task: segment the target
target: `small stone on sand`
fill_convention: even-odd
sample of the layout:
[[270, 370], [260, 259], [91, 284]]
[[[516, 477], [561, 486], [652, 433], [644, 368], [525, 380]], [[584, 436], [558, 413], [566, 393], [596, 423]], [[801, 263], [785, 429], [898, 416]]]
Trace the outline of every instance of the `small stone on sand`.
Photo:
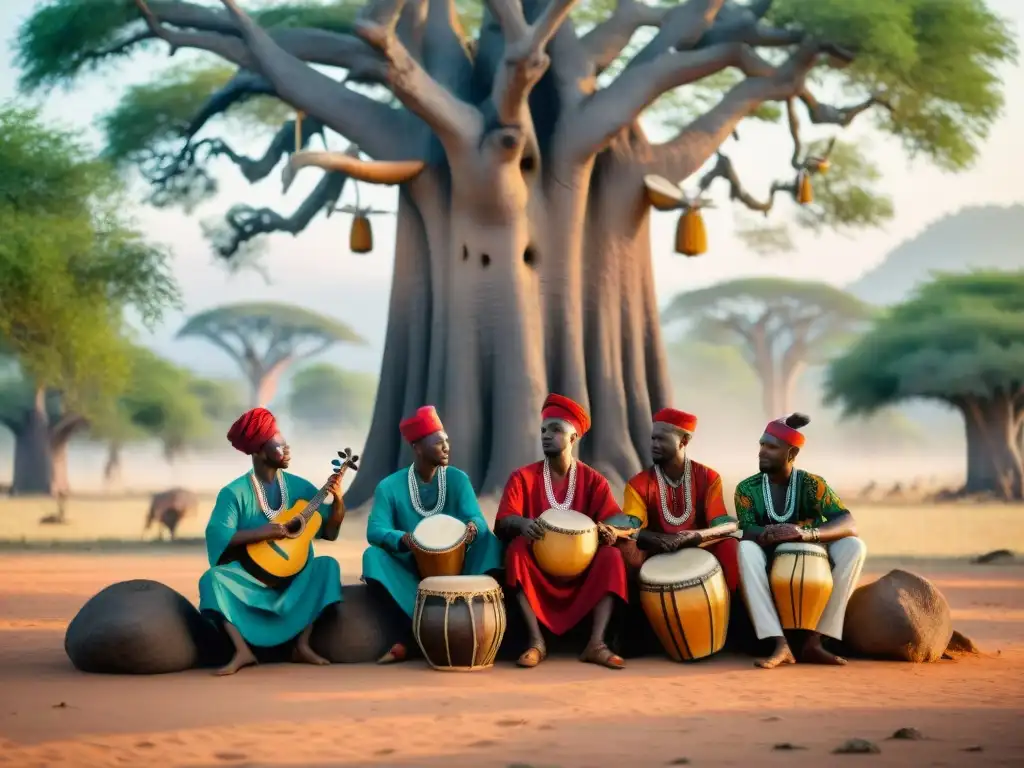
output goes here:
[[672, 760], [667, 763], [669, 765], [690, 765], [690, 759], [685, 757], [679, 757], [681, 758], [676, 758]]
[[891, 739], [900, 740], [923, 740], [924, 738], [923, 734], [918, 729], [911, 727], [905, 727], [899, 729], [892, 734]]
[[773, 746], [773, 750], [782, 751], [788, 751], [805, 750], [805, 747], [787, 742], [782, 743], [778, 743]]
[[962, 750], [965, 752], [980, 752], [985, 751], [981, 745], [973, 745]]
[[848, 740], [834, 750], [832, 754], [879, 754], [881, 751], [879, 747], [873, 743], [867, 740], [858, 738]]

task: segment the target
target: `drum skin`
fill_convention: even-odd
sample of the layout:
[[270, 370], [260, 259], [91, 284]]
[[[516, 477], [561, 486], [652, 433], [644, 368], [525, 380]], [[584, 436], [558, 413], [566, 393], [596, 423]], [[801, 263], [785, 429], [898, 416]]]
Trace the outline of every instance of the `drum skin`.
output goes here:
[[815, 630], [831, 595], [833, 588], [833, 581], [828, 553], [824, 547], [811, 543], [783, 543], [776, 548], [770, 571], [770, 585], [780, 622], [784, 630]]
[[595, 557], [599, 543], [597, 526], [591, 519], [580, 513], [572, 511], [548, 510], [540, 516], [538, 520], [545, 530], [545, 538], [533, 542], [532, 547], [533, 555], [541, 569], [548, 575], [563, 578], [574, 578], [585, 572]]
[[[721, 566], [711, 553], [695, 548], [653, 556], [646, 561], [638, 579], [641, 604], [651, 626], [669, 657], [678, 662], [696, 660], [713, 655], [724, 647], [728, 631], [730, 611], [730, 594]], [[652, 578], [652, 571], [657, 571], [657, 578]]]
[[435, 669], [443, 671], [476, 671], [493, 667], [507, 625], [501, 586], [494, 579], [487, 576], [429, 577], [420, 582], [413, 618], [413, 633], [425, 659]]
[[[437, 576], [456, 576], [462, 574], [466, 553], [466, 538], [467, 530], [465, 524], [453, 517], [445, 515], [434, 515], [421, 521], [413, 532], [413, 544], [411, 550], [421, 579]], [[452, 542], [428, 542], [424, 541], [430, 529], [435, 528], [443, 517], [462, 526], [462, 535]]]

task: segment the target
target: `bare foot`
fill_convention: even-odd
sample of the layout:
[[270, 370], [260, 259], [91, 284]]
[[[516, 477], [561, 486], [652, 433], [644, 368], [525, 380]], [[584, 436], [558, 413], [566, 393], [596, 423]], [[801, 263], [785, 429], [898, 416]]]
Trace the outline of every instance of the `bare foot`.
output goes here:
[[248, 666], [255, 665], [258, 663], [256, 658], [250, 650], [244, 651], [237, 651], [229, 663], [213, 673], [216, 676], [224, 676], [233, 675], [243, 668]]
[[405, 661], [408, 655], [406, 647], [403, 643], [396, 643], [376, 662], [379, 664], [390, 664]]
[[524, 668], [533, 668], [539, 665], [547, 656], [546, 648], [543, 642], [531, 643], [531, 647], [521, 654], [517, 661], [517, 665]]
[[308, 643], [298, 642], [295, 647], [292, 654], [292, 661], [296, 663], [304, 663], [319, 666], [325, 666], [330, 664], [330, 661], [321, 656], [312, 650]]
[[776, 646], [772, 655], [766, 658], [759, 659], [754, 662], [755, 666], [764, 669], [772, 669], [782, 665], [796, 664], [796, 660], [788, 644], [784, 638], [778, 638], [776, 642]]
[[843, 666], [847, 664], [846, 659], [831, 653], [824, 648], [820, 636], [814, 635], [808, 639], [801, 652], [800, 660], [805, 663], [838, 666]]

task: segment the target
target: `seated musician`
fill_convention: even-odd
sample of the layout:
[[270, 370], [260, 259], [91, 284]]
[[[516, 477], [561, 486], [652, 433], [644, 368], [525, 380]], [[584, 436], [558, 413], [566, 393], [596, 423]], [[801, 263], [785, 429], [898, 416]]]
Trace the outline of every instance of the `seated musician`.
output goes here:
[[[240, 416], [226, 435], [234, 449], [251, 456], [252, 469], [220, 490], [205, 533], [210, 568], [199, 581], [200, 611], [215, 615], [234, 645], [233, 659], [216, 674], [229, 675], [257, 662], [250, 646], [273, 647], [297, 637], [293, 653], [293, 660], [322, 666], [330, 663], [313, 651], [309, 644], [313, 623], [325, 608], [342, 600], [340, 568], [334, 557], [311, 557], [304, 569], [283, 586], [269, 587], [248, 572], [240, 560], [248, 544], [286, 538], [286, 526], [273, 522], [275, 516], [301, 500], [310, 501], [319, 491], [309, 481], [284, 471], [290, 464], [290, 449], [277, 427], [275, 418], [267, 409], [255, 408]], [[323, 523], [316, 537], [335, 541], [346, 513], [340, 489], [344, 466], [328, 479], [333, 501], [319, 508]]]
[[739, 541], [730, 535], [738, 529], [738, 522], [729, 515], [724, 503], [721, 478], [716, 471], [689, 458], [686, 451], [697, 425], [696, 416], [675, 409], [661, 409], [653, 415], [651, 452], [654, 464], [629, 480], [625, 488], [623, 512], [639, 522], [637, 546], [646, 556], [677, 551], [682, 548], [702, 546], [714, 555], [721, 565], [730, 592], [734, 592], [738, 583], [738, 557]]
[[758, 458], [759, 472], [739, 483], [735, 492], [735, 504], [743, 537], [739, 553], [741, 587], [758, 639], [775, 641], [772, 655], [756, 662], [757, 666], [768, 669], [797, 661], [784, 635], [769, 583], [771, 555], [776, 545], [788, 542], [813, 542], [826, 546], [832, 565], [833, 591], [815, 632], [811, 632], [801, 651], [800, 662], [841, 665], [847, 662], [823, 648], [822, 636], [840, 640], [848, 601], [858, 582], [866, 555], [866, 546], [856, 535], [854, 518], [822, 477], [794, 468], [794, 462], [806, 439], [799, 429], [808, 424], [810, 419], [799, 413], [768, 423], [761, 438]]
[[468, 544], [462, 574], [477, 575], [498, 571], [502, 568], [502, 545], [490, 529], [482, 513], [469, 477], [462, 471], [449, 465], [449, 447], [448, 436], [433, 406], [424, 406], [412, 417], [402, 421], [399, 426], [402, 435], [412, 446], [415, 460], [408, 468], [400, 470], [383, 479], [377, 487], [367, 525], [368, 548], [363, 553], [363, 578], [393, 612], [396, 625], [405, 627], [404, 637], [380, 659], [378, 663], [390, 663], [404, 660], [407, 656], [418, 586], [420, 579], [410, 548], [413, 529], [427, 516], [442, 513], [466, 523], [468, 529]]
[[[546, 645], [540, 630], [540, 622], [556, 635], [564, 634], [592, 612], [593, 616], [592, 634], [580, 660], [614, 669], [624, 668], [624, 661], [607, 647], [605, 635], [613, 610], [615, 597], [628, 601], [625, 565], [621, 553], [614, 545], [616, 533], [602, 522], [621, 513], [606, 480], [592, 468], [573, 457], [573, 447], [589, 428], [591, 420], [583, 408], [568, 398], [551, 393], [543, 404], [541, 435], [544, 460], [515, 470], [507, 482], [496, 517], [496, 533], [510, 543], [506, 553], [506, 581], [509, 586], [519, 587], [517, 598], [529, 632], [529, 648], [519, 657], [518, 664], [523, 667], [535, 667], [546, 658]], [[577, 511], [597, 522], [601, 543], [591, 564], [583, 574], [573, 579], [553, 578], [541, 569], [531, 551], [530, 542], [543, 538], [546, 532], [537, 519], [548, 509]]]

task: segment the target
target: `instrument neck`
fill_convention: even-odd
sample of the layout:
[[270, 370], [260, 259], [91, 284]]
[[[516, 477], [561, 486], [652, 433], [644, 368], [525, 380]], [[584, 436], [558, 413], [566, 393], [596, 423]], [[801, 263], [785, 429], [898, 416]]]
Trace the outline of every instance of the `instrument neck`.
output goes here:
[[308, 503], [304, 510], [302, 511], [301, 516], [308, 522], [314, 512], [316, 512], [329, 494], [328, 486], [326, 483]]

